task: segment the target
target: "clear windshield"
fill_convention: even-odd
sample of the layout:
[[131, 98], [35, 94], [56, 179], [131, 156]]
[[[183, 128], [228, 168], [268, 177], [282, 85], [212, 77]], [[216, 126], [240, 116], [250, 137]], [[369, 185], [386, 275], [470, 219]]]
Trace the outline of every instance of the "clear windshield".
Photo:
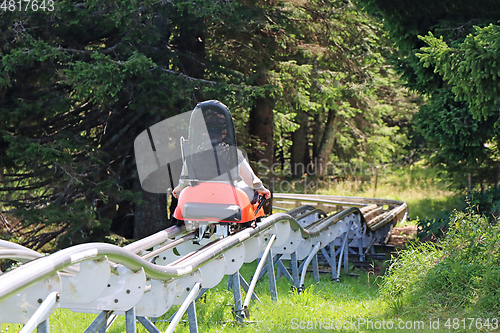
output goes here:
[[[209, 101], [198, 104], [195, 110], [183, 113], [159, 122], [143, 132], [136, 138], [134, 147], [138, 173], [142, 188], [147, 192], [158, 193], [166, 193], [177, 186], [181, 177], [188, 179], [204, 181], [219, 181], [234, 182], [238, 177], [238, 157], [233, 123], [229, 111], [223, 104], [213, 101]], [[181, 137], [185, 139], [185, 144], [181, 145]]]

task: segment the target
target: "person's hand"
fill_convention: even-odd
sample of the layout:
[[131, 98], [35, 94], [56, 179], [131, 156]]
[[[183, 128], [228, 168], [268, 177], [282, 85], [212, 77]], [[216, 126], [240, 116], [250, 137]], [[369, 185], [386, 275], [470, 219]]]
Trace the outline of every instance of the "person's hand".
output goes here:
[[183, 189], [179, 186], [178, 186], [172, 191], [172, 195], [176, 198], [178, 198], [178, 196], [182, 190]]
[[264, 188], [263, 190], [257, 190], [258, 194], [263, 196], [267, 199], [269, 199], [271, 197], [271, 193], [268, 189]]

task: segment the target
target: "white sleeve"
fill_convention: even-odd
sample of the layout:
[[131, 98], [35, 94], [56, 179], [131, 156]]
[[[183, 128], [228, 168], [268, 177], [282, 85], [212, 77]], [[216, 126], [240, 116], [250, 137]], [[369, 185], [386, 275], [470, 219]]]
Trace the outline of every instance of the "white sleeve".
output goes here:
[[181, 174], [181, 176], [179, 179], [179, 183], [177, 187], [176, 188], [184, 189], [190, 185], [190, 182], [182, 177], [187, 176], [187, 173], [185, 164], [183, 163]]
[[263, 185], [261, 180], [255, 175], [251, 167], [246, 160], [247, 159], [242, 159], [242, 161], [239, 161], [239, 174], [242, 179], [247, 185], [256, 190], [262, 190], [266, 188]]

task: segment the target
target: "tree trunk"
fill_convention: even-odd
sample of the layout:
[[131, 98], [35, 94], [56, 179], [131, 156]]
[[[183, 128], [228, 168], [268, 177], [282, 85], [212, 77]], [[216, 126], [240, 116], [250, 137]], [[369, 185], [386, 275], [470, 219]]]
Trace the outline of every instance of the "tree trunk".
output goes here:
[[[274, 101], [270, 96], [270, 92], [266, 92], [264, 96], [259, 96], [255, 98], [254, 104], [249, 116], [249, 123], [248, 125], [250, 137], [258, 143], [256, 149], [252, 149], [249, 155], [251, 161], [258, 163], [260, 162], [266, 169], [254, 170], [258, 176], [262, 179], [264, 183], [270, 184], [272, 180], [272, 172], [271, 167], [274, 162], [274, 114], [273, 116]], [[263, 75], [261, 79], [257, 81], [257, 85], [264, 85], [268, 83], [267, 79], [267, 75]]]
[[318, 160], [319, 148], [323, 135], [325, 129], [323, 125], [324, 121], [324, 114], [320, 113], [314, 117], [314, 121], [311, 125], [311, 130], [312, 136], [311, 140], [312, 148], [312, 156], [309, 168], [308, 172], [307, 170], [308, 175], [315, 175], [316, 163]]
[[[181, 15], [183, 24], [179, 26], [179, 34], [173, 39], [173, 44], [179, 54], [179, 68], [181, 72], [191, 77], [203, 79], [205, 69], [203, 64], [206, 56], [205, 41], [205, 36], [206, 28], [204, 22], [198, 18], [194, 17], [186, 10]], [[175, 218], [168, 219], [167, 208], [172, 215], [177, 205], [177, 200], [173, 198], [169, 207], [167, 207], [167, 199], [166, 194], [156, 194], [143, 192], [142, 199], [146, 204], [136, 206], [135, 210], [134, 229], [134, 238], [143, 238], [167, 227], [175, 222]], [[196, 91], [194, 93], [195, 98], [202, 98]]]
[[206, 56], [205, 41], [205, 34], [206, 28], [203, 20], [192, 16], [186, 9], [182, 14], [183, 23], [179, 28], [179, 34], [175, 40], [174, 38], [174, 44], [179, 53], [180, 69], [186, 75], [197, 78], [203, 78], [205, 69], [203, 64]]
[[315, 172], [316, 175], [322, 176], [327, 172], [328, 164], [330, 160], [330, 156], [333, 146], [335, 142], [335, 124], [336, 114], [337, 114], [335, 109], [330, 109], [328, 113], [328, 117], [325, 126], [321, 140], [319, 143], [317, 152], [317, 166]]
[[295, 120], [300, 126], [296, 131], [292, 132], [291, 136], [292, 140], [291, 155], [291, 174], [294, 176], [301, 176], [307, 172], [307, 167], [310, 163], [310, 158], [308, 136], [308, 120], [309, 116], [304, 111], [296, 110], [297, 114]]
[[[169, 222], [167, 214], [166, 199], [166, 194], [158, 194], [142, 191], [142, 196], [141, 200], [144, 203], [135, 205], [134, 216], [134, 228], [133, 237], [136, 239], [140, 239], [146, 237], [166, 228]], [[139, 180], [137, 180], [133, 187], [139, 186]]]

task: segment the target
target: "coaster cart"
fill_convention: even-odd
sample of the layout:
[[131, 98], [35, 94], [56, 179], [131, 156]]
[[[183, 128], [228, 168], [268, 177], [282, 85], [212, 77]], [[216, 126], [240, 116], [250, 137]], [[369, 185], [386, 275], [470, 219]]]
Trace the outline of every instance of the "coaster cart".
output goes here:
[[236, 230], [247, 227], [265, 215], [262, 206], [265, 198], [255, 196], [251, 198], [241, 189], [237, 187], [239, 160], [245, 155], [237, 149], [234, 124], [228, 108], [218, 101], [207, 101], [198, 104], [193, 111], [169, 119], [153, 126], [136, 140], [136, 152], [146, 153], [147, 149], [141, 150], [141, 140], [145, 148], [149, 145], [153, 150], [138, 160], [138, 169], [142, 187], [149, 192], [162, 193], [173, 191], [179, 180], [187, 186], [179, 194], [178, 203], [173, 216], [190, 231], [199, 230], [195, 243], [216, 233], [225, 237]]

